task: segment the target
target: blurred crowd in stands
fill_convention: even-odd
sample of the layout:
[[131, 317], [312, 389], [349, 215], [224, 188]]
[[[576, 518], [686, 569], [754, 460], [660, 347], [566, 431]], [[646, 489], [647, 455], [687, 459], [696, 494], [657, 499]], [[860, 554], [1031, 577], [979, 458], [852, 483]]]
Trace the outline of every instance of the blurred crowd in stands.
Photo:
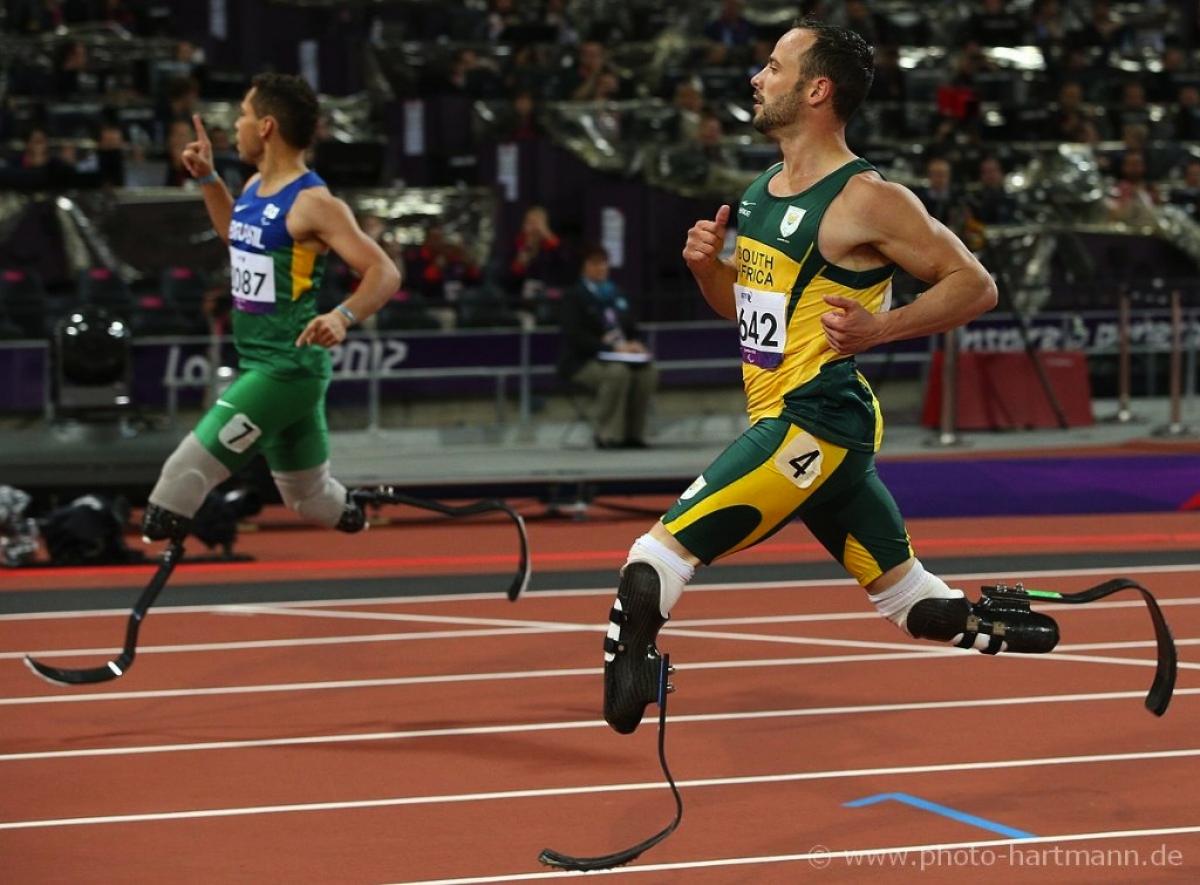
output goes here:
[[[1200, 4], [1191, 0], [962, 0], [934, 4], [915, 0], [710, 0], [682, 6], [669, 0], [466, 0], [454, 4], [398, 0], [369, 4], [363, 60], [387, 83], [390, 99], [457, 97], [473, 102], [475, 146], [577, 136], [586, 144], [613, 144], [622, 173], [643, 175], [649, 183], [725, 198], [774, 159], [774, 151], [750, 126], [750, 76], [762, 67], [778, 37], [800, 12], [850, 27], [876, 46], [877, 71], [868, 104], [848, 132], [852, 146], [890, 176], [912, 186], [932, 214], [969, 239], [987, 227], [1033, 220], [1021, 172], [1038, 150], [1060, 142], [1087, 146], [1104, 176], [1108, 219], [1133, 222], [1168, 201], [1200, 218]], [[178, 157], [192, 135], [191, 114], [205, 113], [222, 177], [236, 190], [248, 174], [230, 141], [229, 118], [213, 111], [237, 103], [250, 72], [215, 68], [206, 61], [203, 37], [173, 31], [169, 3], [152, 0], [3, 0], [0, 79], [0, 190], [38, 192], [93, 187], [191, 187]], [[560, 234], [544, 208], [524, 205], [521, 229], [481, 259], [436, 220], [403, 241], [385, 219], [365, 213], [360, 220], [404, 268], [404, 291], [396, 299], [424, 309], [396, 311], [396, 324], [437, 325], [554, 321], [554, 300], [579, 279], [582, 254], [593, 245]], [[398, 177], [384, 160], [369, 180], [354, 183], [391, 186]], [[394, 140], [382, 114], [370, 113], [372, 134]], [[336, 132], [327, 117], [320, 128], [323, 142], [354, 140]], [[435, 184], [456, 185], [451, 172]]]

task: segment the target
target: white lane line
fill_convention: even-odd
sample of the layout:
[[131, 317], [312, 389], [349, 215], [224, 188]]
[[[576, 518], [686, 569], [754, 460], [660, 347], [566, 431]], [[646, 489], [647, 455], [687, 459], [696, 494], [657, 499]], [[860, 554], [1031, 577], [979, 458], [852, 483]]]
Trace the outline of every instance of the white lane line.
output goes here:
[[[605, 875], [626, 875], [692, 869], [775, 864], [806, 861], [819, 872], [827, 870], [834, 860], [843, 860], [845, 869], [861, 868], [863, 878], [876, 878], [872, 873], [889, 869], [923, 870], [920, 858], [961, 851], [968, 852], [980, 849], [1009, 848], [1008, 852], [998, 851], [995, 856], [1006, 859], [1011, 852], [1015, 858], [1013, 866], [1029, 851], [1039, 851], [1026, 846], [1065, 843], [1186, 835], [1200, 832], [1200, 825], [1063, 834], [1017, 839], [1005, 839], [947, 843], [937, 843], [779, 855], [749, 856], [708, 860], [648, 864], [591, 872], [572, 872], [552, 871], [431, 880], [410, 880], [395, 885], [487, 885], [497, 883], [541, 880], [550, 877]], [[887, 863], [853, 863], [854, 859], [887, 856]], [[917, 854], [911, 863], [900, 862], [896, 856]], [[792, 874], [796, 881], [804, 877], [799, 871]]]
[[383, 612], [349, 612], [332, 609], [290, 609], [283, 607], [251, 605], [244, 608], [248, 613], [297, 617], [357, 620], [397, 621], [415, 623], [437, 623], [495, 627], [530, 627], [553, 631], [562, 631], [566, 632], [597, 629], [597, 624], [472, 617], [445, 615], [430, 615]]
[[[0, 830], [32, 829], [53, 827], [198, 819], [266, 814], [409, 806], [630, 792], [666, 789], [662, 781], [424, 796], [410, 796], [379, 799], [237, 807], [68, 818], [0, 822]], [[685, 780], [677, 783], [680, 789], [795, 782], [978, 770], [991, 771], [1003, 769], [1191, 758], [1200, 756], [1200, 748], [1070, 756], [1058, 756], [859, 769], [825, 770], [779, 774]]]
[[[602, 674], [602, 667], [494, 672], [369, 679], [172, 689], [113, 692], [79, 693], [0, 698], [0, 706], [13, 706], [37, 704], [154, 699], [182, 697], [339, 689], [349, 689], [444, 683], [588, 676], [593, 677]], [[890, 653], [812, 656], [793, 658], [742, 659], [736, 660], [689, 662], [682, 668], [688, 671], [761, 668], [923, 659], [928, 660], [929, 656], [922, 651]]]
[[[138, 646], [137, 654], [208, 652], [268, 648], [281, 648], [422, 640], [454, 639], [480, 637], [544, 634], [552, 632], [541, 628], [516, 627], [503, 629], [460, 630], [346, 635], [267, 640], [250, 640], [219, 642]], [[0, 659], [22, 659], [28, 654], [36, 658], [74, 656], [113, 655], [120, 651], [117, 647], [70, 649], [48, 649], [29, 652], [0, 652]]]
[[[496, 619], [444, 618], [439, 615], [395, 615], [388, 613], [362, 613], [368, 621], [378, 614], [388, 621], [397, 619], [434, 623], [445, 620], [451, 622], [506, 624], [513, 626], [491, 629], [410, 633], [357, 634], [320, 637], [139, 646], [138, 654], [201, 652], [402, 641], [521, 635], [538, 633], [604, 631], [606, 624], [571, 624], [563, 622]], [[750, 625], [795, 622], [831, 622], [849, 620], [879, 620], [875, 612], [830, 612], [802, 615], [672, 621], [663, 632], [705, 638], [716, 638], [720, 634], [685, 631], [691, 625]], [[27, 653], [36, 658], [53, 657], [111, 655], [120, 650], [115, 646], [95, 648], [51, 649], [0, 652], [0, 660], [21, 660]], [[1075, 613], [1144, 606], [1141, 601], [1101, 602], [1082, 607], [1068, 605], [1040, 607], [1044, 609], [1062, 609]], [[854, 640], [828, 640], [781, 636], [771, 641], [797, 644], [848, 646], [856, 644]], [[856, 643], [866, 647], [914, 650], [910, 643]], [[1162, 606], [1200, 604], [1200, 598], [1161, 600]], [[921, 652], [927, 654], [957, 654], [959, 650], [931, 646]], [[720, 638], [754, 641], [755, 634], [729, 632]], [[330, 613], [335, 618], [358, 618], [360, 613]], [[1087, 646], [1059, 646], [1063, 650]], [[1059, 660], [1069, 659], [1056, 651]]]
[[[873, 641], [829, 639], [772, 634], [674, 629], [669, 626], [663, 628], [662, 635], [670, 634], [684, 637], [798, 645], [811, 645], [829, 647], [891, 649], [899, 650], [912, 649], [912, 643], [898, 643]], [[1049, 654], [1035, 655], [1012, 654], [1004, 656], [1006, 660], [1051, 661], [1113, 664], [1121, 666], [1152, 667], [1157, 666], [1157, 661], [1136, 658], [1072, 654], [1055, 651]], [[937, 645], [922, 650], [930, 656], [972, 655], [975, 651]], [[1200, 669], [1200, 663], [1178, 662], [1178, 669]]]
[[[602, 719], [461, 727], [366, 733], [353, 733], [224, 741], [38, 751], [0, 754], [0, 762], [22, 762], [32, 760], [146, 755], [159, 753], [192, 752], [270, 747], [362, 743], [393, 740], [559, 731], [608, 727]], [[1003, 697], [971, 700], [949, 699], [936, 701], [850, 706], [840, 706], [703, 714], [672, 714], [671, 724], [699, 723], [821, 716], [832, 716], [931, 710], [1122, 700], [1144, 697], [1142, 690], [1117, 692]], [[1200, 695], [1200, 687], [1175, 690], [1175, 698]]]
[[[420, 605], [429, 603], [495, 601], [499, 593], [472, 593], [365, 597], [330, 600], [304, 600], [277, 602], [270, 605], [302, 608], [336, 606]], [[1163, 565], [1118, 565], [1100, 568], [1041, 570], [1022, 573], [1023, 579], [1067, 577], [1110, 576], [1123, 573], [1132, 575], [1200, 572], [1200, 563]], [[859, 586], [852, 578], [831, 578], [778, 581], [751, 581], [696, 583], [689, 585], [687, 593], [820, 587]], [[0, 620], [32, 620], [86, 617], [128, 616], [129, 607], [118, 608], [0, 614]], [[616, 588], [615, 579], [612, 585], [599, 588], [534, 590], [525, 599], [588, 597], [613, 595]], [[213, 605], [165, 606], [154, 610], [155, 614], [234, 613], [244, 604], [219, 604]], [[971, 572], [941, 575], [946, 581], [993, 581], [997, 579], [997, 572]], [[137, 588], [129, 588], [131, 603]], [[1161, 605], [1171, 601], [1159, 599]]]
[[[601, 667], [467, 673], [369, 679], [244, 685], [192, 688], [1, 697], [0, 706], [13, 706], [58, 703], [77, 703], [286, 692], [352, 689], [467, 682], [596, 676], [603, 672]], [[888, 661], [930, 659], [924, 650], [892, 653], [806, 656], [807, 657], [695, 661], [680, 665], [687, 671], [762, 668]], [[1094, 649], [1155, 648], [1155, 641], [1137, 641], [1060, 645], [1059, 649]], [[1200, 639], [1175, 639], [1178, 646], [1200, 645]]]

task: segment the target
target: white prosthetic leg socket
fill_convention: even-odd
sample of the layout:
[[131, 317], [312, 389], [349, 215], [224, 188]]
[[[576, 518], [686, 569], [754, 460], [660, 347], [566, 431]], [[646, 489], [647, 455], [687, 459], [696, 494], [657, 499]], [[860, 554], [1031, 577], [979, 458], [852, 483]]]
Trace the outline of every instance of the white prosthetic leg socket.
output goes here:
[[670, 611], [682, 594], [684, 587], [694, 575], [695, 568], [670, 549], [647, 533], [638, 538], [631, 547], [625, 566], [634, 562], [642, 562], [651, 565], [658, 575], [660, 586], [659, 614], [668, 619]]
[[914, 559], [913, 564], [908, 573], [898, 582], [877, 595], [868, 594], [868, 597], [881, 615], [891, 621], [907, 634], [907, 619], [910, 611], [917, 602], [927, 598], [962, 598], [965, 594], [960, 590], [951, 588], [937, 576], [926, 571], [919, 560]]
[[315, 467], [301, 471], [271, 473], [285, 505], [310, 521], [329, 528], [336, 527], [346, 507], [347, 489], [330, 475], [329, 461]]
[[158, 480], [149, 496], [149, 502], [176, 515], [190, 519], [196, 514], [209, 492], [231, 476], [231, 471], [206, 449], [194, 433], [189, 433], [164, 463]]

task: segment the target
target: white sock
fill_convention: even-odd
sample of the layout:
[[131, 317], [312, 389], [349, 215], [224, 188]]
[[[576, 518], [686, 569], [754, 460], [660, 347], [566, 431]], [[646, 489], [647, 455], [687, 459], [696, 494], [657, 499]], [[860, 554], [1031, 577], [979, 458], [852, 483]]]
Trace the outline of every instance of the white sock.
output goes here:
[[694, 576], [695, 568], [672, 550], [647, 533], [638, 538], [631, 547], [626, 565], [632, 562], [645, 562], [655, 568], [660, 580], [660, 614], [665, 618], [669, 617], [670, 611], [682, 594], [685, 585]]
[[915, 559], [908, 573], [898, 582], [877, 595], [868, 594], [869, 599], [875, 606], [880, 614], [908, 633], [906, 622], [910, 610], [917, 602], [927, 598], [960, 598], [964, 596], [961, 590], [951, 588], [937, 576], [926, 571], [919, 560]]

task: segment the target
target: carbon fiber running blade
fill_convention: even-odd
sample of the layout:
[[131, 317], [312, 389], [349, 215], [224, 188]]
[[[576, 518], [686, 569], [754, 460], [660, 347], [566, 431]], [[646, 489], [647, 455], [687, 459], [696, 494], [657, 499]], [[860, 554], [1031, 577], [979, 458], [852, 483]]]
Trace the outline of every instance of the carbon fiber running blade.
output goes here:
[[40, 662], [27, 655], [23, 661], [34, 674], [54, 684], [93, 684], [112, 680], [122, 675], [125, 671], [115, 662], [110, 662], [102, 667], [83, 669], [74, 669], [53, 667]]

